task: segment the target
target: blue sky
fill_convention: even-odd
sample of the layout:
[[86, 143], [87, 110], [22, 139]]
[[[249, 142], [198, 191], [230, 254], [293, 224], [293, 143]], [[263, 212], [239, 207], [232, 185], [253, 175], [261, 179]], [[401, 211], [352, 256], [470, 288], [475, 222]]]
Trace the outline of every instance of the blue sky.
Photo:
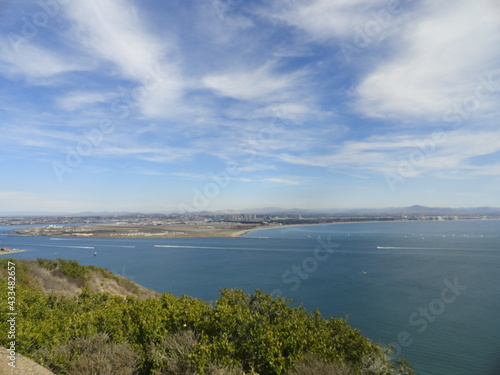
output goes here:
[[0, 1], [0, 168], [1, 172], [0, 211], [41, 211], [64, 212], [119, 210], [151, 212], [238, 209], [270, 206], [312, 208], [383, 207], [419, 204], [431, 206], [500, 206], [500, 104], [500, 6], [496, 0], [458, 1], [298, 0], [254, 1], [228, 0], [180, 1], [84, 0]]

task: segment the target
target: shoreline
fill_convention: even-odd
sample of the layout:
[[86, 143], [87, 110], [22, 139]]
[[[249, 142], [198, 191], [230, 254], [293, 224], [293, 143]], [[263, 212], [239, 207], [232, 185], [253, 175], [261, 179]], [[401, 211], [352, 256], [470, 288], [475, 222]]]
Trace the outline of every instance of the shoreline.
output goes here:
[[[199, 224], [193, 225], [178, 224], [159, 226], [145, 226], [101, 224], [74, 226], [64, 226], [32, 227], [18, 229], [6, 232], [16, 236], [29, 237], [34, 237], [38, 236], [60, 238], [84, 238], [149, 239], [182, 238], [252, 238], [268, 238], [264, 236], [244, 236], [257, 230], [268, 230], [282, 228], [302, 227], [316, 225], [363, 224], [404, 222], [405, 223], [427, 222], [470, 221], [481, 221], [500, 220], [500, 218], [478, 219], [440, 220], [368, 220], [336, 221], [324, 223], [303, 223], [275, 225], [251, 224], [221, 224], [203, 225]], [[2, 253], [0, 255], [24, 251], [19, 250]]]
[[13, 249], [15, 250], [1, 251], [0, 252], [0, 256], [5, 255], [13, 254], [16, 253], [25, 252], [28, 250], [17, 249]]
[[190, 225], [178, 224], [158, 226], [154, 225], [136, 226], [138, 225], [110, 225], [106, 224], [100, 225], [60, 226], [35, 227], [21, 228], [6, 232], [7, 234], [23, 237], [38, 237], [36, 236], [59, 238], [98, 238], [107, 239], [111, 238], [124, 239], [128, 238], [141, 239], [188, 238], [207, 238], [220, 237], [224, 238], [239, 237], [255, 229], [266, 228], [270, 227], [259, 224], [226, 224], [215, 223], [211, 225], [194, 224]]
[[[291, 224], [279, 225], [272, 227], [268, 227], [251, 229], [246, 231], [247, 233], [256, 230], [267, 230], [281, 228], [298, 227], [318, 225], [356, 224], [360, 224], [387, 223], [397, 223], [395, 222], [404, 223], [429, 222], [438, 222], [477, 221], [491, 221], [500, 220], [500, 218], [496, 218], [480, 219], [475, 218], [471, 219], [444, 220], [382, 220], [360, 221], [352, 221], [324, 223], [318, 223], [296, 224]], [[265, 237], [253, 237], [256, 238], [267, 238]], [[246, 233], [244, 233], [239, 236], [241, 236]]]

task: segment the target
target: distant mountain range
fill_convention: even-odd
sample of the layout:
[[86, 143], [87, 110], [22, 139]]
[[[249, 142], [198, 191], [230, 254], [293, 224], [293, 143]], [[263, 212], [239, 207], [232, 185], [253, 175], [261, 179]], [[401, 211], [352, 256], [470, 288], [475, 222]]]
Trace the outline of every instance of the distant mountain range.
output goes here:
[[[500, 215], [500, 208], [494, 207], [470, 207], [460, 208], [438, 207], [430, 207], [418, 205], [407, 207], [369, 208], [341, 209], [330, 208], [328, 209], [301, 209], [299, 208], [287, 209], [276, 207], [269, 207], [254, 209], [208, 211], [194, 212], [189, 214], [207, 215], [220, 214], [246, 214], [269, 215], [281, 216], [286, 215], [321, 216], [362, 216], [385, 215], [398, 215], [461, 216], [477, 216]], [[38, 211], [26, 212], [0, 212], [0, 216], [83, 216], [81, 217], [96, 216], [106, 217], [115, 216], [133, 216], [144, 215], [149, 217], [154, 216], [164, 216], [164, 213], [150, 213], [128, 212], [123, 211], [115, 212], [93, 212], [89, 211], [77, 213], [62, 213]]]
[[380, 215], [430, 215], [445, 216], [488, 215], [500, 215], [500, 208], [492, 207], [476, 207], [460, 208], [438, 207], [430, 207], [418, 205], [407, 207], [370, 208], [342, 209], [314, 209], [310, 210], [304, 209], [283, 209], [271, 207], [267, 208], [259, 209], [242, 210], [241, 213], [270, 214], [291, 214], [312, 215], [319, 216], [323, 215], [342, 216], [357, 216]]

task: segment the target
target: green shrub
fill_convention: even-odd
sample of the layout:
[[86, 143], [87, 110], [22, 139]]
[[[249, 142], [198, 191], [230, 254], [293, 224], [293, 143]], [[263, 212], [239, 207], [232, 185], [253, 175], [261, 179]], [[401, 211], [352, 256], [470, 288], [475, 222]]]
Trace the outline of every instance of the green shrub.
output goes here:
[[77, 261], [71, 260], [57, 259], [58, 265], [58, 270], [66, 276], [72, 278], [82, 279], [86, 279], [87, 273], [87, 267], [80, 265]]
[[58, 266], [58, 262], [56, 260], [52, 260], [48, 259], [37, 258], [36, 260], [38, 265], [43, 268], [49, 271], [55, 270]]

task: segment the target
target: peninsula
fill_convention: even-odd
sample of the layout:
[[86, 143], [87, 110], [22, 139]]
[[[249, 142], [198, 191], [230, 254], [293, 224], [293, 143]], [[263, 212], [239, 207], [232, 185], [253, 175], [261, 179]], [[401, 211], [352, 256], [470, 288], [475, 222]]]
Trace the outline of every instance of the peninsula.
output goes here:
[[236, 237], [246, 233], [250, 230], [272, 226], [259, 224], [223, 223], [176, 224], [164, 225], [145, 224], [141, 225], [133, 224], [92, 224], [67, 226], [59, 225], [51, 225], [44, 227], [35, 227], [16, 229], [10, 232], [23, 236], [75, 237], [116, 238], [170, 238], [193, 237]]
[[21, 252], [25, 252], [27, 250], [15, 249], [11, 249], [6, 247], [2, 247], [1, 249], [0, 247], [0, 256], [3, 255], [8, 255]]

